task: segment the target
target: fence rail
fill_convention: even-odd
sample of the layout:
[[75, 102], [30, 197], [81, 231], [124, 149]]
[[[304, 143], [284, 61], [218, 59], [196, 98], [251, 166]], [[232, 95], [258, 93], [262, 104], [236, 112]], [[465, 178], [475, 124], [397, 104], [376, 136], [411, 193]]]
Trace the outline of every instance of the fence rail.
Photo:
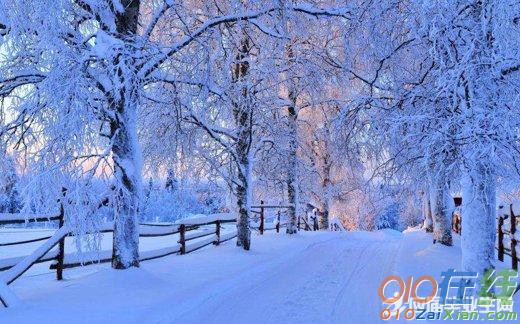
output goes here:
[[[497, 234], [496, 247], [498, 259], [499, 261], [504, 262], [504, 255], [507, 255], [511, 257], [511, 268], [518, 271], [518, 249], [517, 244], [520, 237], [520, 232], [516, 231], [520, 221], [520, 216], [515, 215], [513, 205], [509, 204], [509, 211], [506, 213], [500, 209], [497, 219]], [[460, 235], [462, 231], [462, 220], [460, 212], [456, 210], [452, 215], [452, 230], [456, 233]]]
[[[140, 224], [140, 237], [159, 237], [180, 234], [185, 236], [185, 240], [177, 242], [171, 247], [148, 251], [141, 252], [141, 261], [147, 260], [183, 251], [190, 252], [196, 250], [190, 246], [186, 247], [189, 241], [209, 236], [212, 236], [213, 240], [200, 246], [200, 242], [197, 242], [197, 249], [213, 243], [213, 241], [220, 240], [220, 228], [222, 224], [231, 223], [236, 222], [228, 217], [220, 218], [210, 215], [207, 220], [202, 222], [189, 220], [185, 221], [190, 225], [185, 225], [182, 221], [177, 224], [171, 224], [164, 226], [157, 226], [149, 224]], [[18, 245], [42, 241], [57, 240], [45, 253], [41, 253], [29, 266], [39, 263], [54, 261], [49, 268], [57, 270], [57, 279], [61, 281], [62, 275], [59, 274], [65, 268], [71, 268], [76, 266], [102, 262], [111, 262], [112, 250], [103, 250], [91, 255], [77, 256], [75, 253], [71, 254], [65, 254], [65, 250], [64, 241], [66, 237], [73, 237], [74, 233], [69, 229], [65, 227], [60, 218], [53, 219], [60, 221], [59, 230], [65, 228], [63, 235], [56, 239], [55, 235], [20, 241], [2, 243], [2, 246], [9, 246]], [[0, 259], [0, 271], [4, 271], [13, 268], [29, 256], [23, 256], [11, 258]], [[104, 233], [109, 233], [113, 232], [113, 222], [108, 222], [100, 226], [99, 232]], [[204, 228], [200, 229], [200, 226], [215, 225], [215, 229]], [[4, 224], [14, 224], [15, 222], [10, 222], [4, 217]], [[232, 237], [226, 236], [226, 241], [236, 236], [236, 232]], [[48, 221], [48, 218], [40, 218], [43, 220]], [[55, 250], [56, 245], [61, 245]]]
[[[56, 280], [63, 280], [63, 270], [79, 266], [107, 262], [111, 262], [113, 250], [104, 250], [87, 253], [65, 253], [65, 238], [74, 237], [75, 233], [70, 229], [65, 221], [63, 205], [60, 201], [60, 213], [45, 215], [23, 214], [0, 214], [0, 225], [46, 222], [58, 222], [58, 230], [51, 236], [47, 235], [29, 239], [0, 243], [0, 247], [14, 246], [38, 242], [44, 242], [31, 255], [0, 259], [0, 284], [9, 285], [22, 275], [34, 265], [40, 263], [51, 262], [49, 269], [56, 270]], [[139, 237], [151, 238], [178, 235], [177, 239], [170, 246], [153, 250], [140, 251], [140, 261], [150, 260], [174, 254], [184, 254], [192, 252], [212, 244], [217, 245], [237, 237], [236, 229], [230, 232], [222, 233], [222, 225], [236, 223], [236, 217], [229, 213], [220, 213], [179, 220], [174, 223], [139, 223]], [[274, 230], [278, 233], [288, 224], [282, 221], [282, 210], [291, 208], [291, 205], [268, 205], [261, 201], [259, 205], [250, 206], [253, 217], [251, 227], [257, 230], [261, 236], [267, 230]], [[298, 217], [298, 230], [317, 230], [317, 222], [315, 218], [312, 228], [307, 222], [306, 218]], [[108, 222], [100, 225], [96, 232], [113, 233], [113, 222]], [[266, 210], [279, 209], [273, 217], [266, 217]], [[6, 299], [0, 293], [0, 301], [4, 306], [8, 306]], [[266, 219], [271, 219], [274, 221], [266, 225]], [[66, 189], [63, 194], [65, 198]]]

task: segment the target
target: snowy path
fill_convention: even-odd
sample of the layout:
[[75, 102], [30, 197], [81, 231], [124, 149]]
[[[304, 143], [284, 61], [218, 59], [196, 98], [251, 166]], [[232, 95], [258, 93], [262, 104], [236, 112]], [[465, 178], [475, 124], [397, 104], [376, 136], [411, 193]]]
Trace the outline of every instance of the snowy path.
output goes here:
[[175, 256], [144, 263], [142, 268], [123, 272], [102, 267], [66, 272], [69, 280], [58, 282], [52, 280], [53, 274], [23, 278], [13, 286], [15, 292], [27, 305], [20, 308], [0, 311], [0, 323], [29, 323], [37, 319], [42, 322], [73, 320], [78, 323], [94, 322], [101, 323], [285, 323], [379, 323], [380, 300], [377, 294], [377, 289], [383, 277], [394, 273], [395, 262], [402, 242], [402, 236], [394, 236], [384, 232], [368, 233], [302, 233], [294, 237], [272, 234], [261, 237], [255, 237], [253, 250], [249, 252], [239, 251], [232, 243], [219, 247], [211, 247], [205, 250], [185, 256]]
[[[399, 249], [400, 241], [392, 238], [372, 241], [367, 238], [354, 238], [350, 235], [343, 235], [338, 237], [309, 245], [303, 250], [284, 257], [270, 265], [230, 280], [216, 289], [210, 286], [207, 291], [215, 292], [209, 297], [188, 305], [182, 303], [180, 310], [176, 307], [167, 312], [150, 312], [160, 315], [152, 318], [155, 322], [209, 323], [375, 323], [380, 321], [379, 314], [381, 303], [377, 294], [377, 288], [384, 277], [393, 273], [393, 265]], [[200, 295], [207, 296], [203, 291]]]

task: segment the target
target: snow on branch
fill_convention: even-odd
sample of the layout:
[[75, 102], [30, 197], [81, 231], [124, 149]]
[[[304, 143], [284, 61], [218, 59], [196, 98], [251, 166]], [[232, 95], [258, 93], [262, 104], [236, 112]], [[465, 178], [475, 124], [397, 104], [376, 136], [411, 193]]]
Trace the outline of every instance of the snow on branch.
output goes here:
[[[249, 21], [283, 9], [279, 6], [272, 6], [256, 11], [249, 11], [237, 14], [224, 15], [211, 18], [206, 21], [194, 31], [183, 37], [160, 55], [143, 65], [140, 72], [140, 77], [142, 78], [146, 77], [156, 70], [163, 63], [173, 55], [177, 53], [203, 34], [214, 27], [223, 24], [241, 21]], [[323, 9], [314, 7], [311, 5], [295, 5], [290, 7], [287, 9], [317, 17], [322, 16], [350, 18], [351, 14], [349, 10], [342, 8], [335, 8]], [[257, 22], [256, 26], [260, 26]]]

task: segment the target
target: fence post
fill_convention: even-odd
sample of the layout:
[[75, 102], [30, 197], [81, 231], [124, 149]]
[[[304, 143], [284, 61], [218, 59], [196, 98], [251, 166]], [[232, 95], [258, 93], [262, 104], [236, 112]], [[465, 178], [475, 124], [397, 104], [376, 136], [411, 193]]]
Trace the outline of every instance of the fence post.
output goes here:
[[220, 231], [221, 229], [220, 224], [220, 220], [216, 220], [215, 225], [216, 223], [216, 237], [217, 237], [216, 241], [213, 242], [214, 245], [219, 245], [220, 241]]
[[260, 202], [261, 207], [260, 208], [260, 222], [259, 229], [260, 235], [263, 235], [264, 229], [264, 217], [265, 219], [264, 212], [264, 202], [262, 199]]
[[512, 269], [514, 270], [518, 270], [518, 258], [516, 248], [516, 244], [517, 242], [515, 238], [516, 230], [516, 217], [514, 214], [513, 208], [513, 204], [511, 204], [510, 207], [510, 212], [511, 224], [510, 229], [511, 247], [512, 265]]
[[183, 224], [181, 224], [179, 228], [179, 232], [180, 236], [179, 242], [181, 246], [180, 249], [180, 254], [182, 255], [186, 253], [186, 243], [185, 238], [186, 226]]
[[317, 218], [318, 217], [314, 217], [313, 222], [313, 230], [316, 231], [319, 229]]
[[504, 235], [502, 227], [504, 223], [504, 221], [503, 216], [499, 216], [498, 225], [498, 260], [503, 262], [504, 260], [504, 245], [503, 243]]
[[276, 232], [279, 233], [280, 227], [280, 211], [278, 211], [277, 216]]
[[298, 216], [297, 227], [298, 232], [300, 229], [300, 216]]
[[[56, 276], [57, 280], [62, 280], [63, 278], [63, 269], [65, 253], [64, 248], [65, 250], [65, 237], [63, 237], [59, 242], [58, 248], [58, 252], [56, 268]], [[66, 195], [67, 189], [63, 187], [62, 190], [62, 196], [60, 199], [60, 207], [59, 224], [59, 228], [62, 228], [64, 225], [64, 200]]]

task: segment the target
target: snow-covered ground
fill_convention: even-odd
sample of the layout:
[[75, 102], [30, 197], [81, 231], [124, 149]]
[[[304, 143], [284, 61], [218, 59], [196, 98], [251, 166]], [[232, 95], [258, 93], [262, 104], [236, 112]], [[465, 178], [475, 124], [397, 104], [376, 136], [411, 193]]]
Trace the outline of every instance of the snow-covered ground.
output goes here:
[[11, 309], [0, 309], [0, 323], [68, 322], [83, 323], [352, 323], [358, 324], [383, 322], [379, 316], [382, 306], [377, 291], [383, 278], [394, 273], [403, 276], [429, 274], [439, 279], [441, 272], [449, 268], [460, 268], [460, 250], [457, 238], [455, 247], [433, 246], [431, 235], [418, 231], [398, 232], [387, 230], [375, 232], [302, 232], [294, 236], [272, 233], [253, 237], [252, 251], [246, 252], [234, 246], [234, 240], [217, 247], [212, 246], [184, 256], [175, 255], [142, 263], [141, 268], [123, 271], [113, 270], [107, 265], [88, 266], [64, 271], [66, 280], [57, 283], [52, 272], [26, 275], [9, 287], [25, 304]]

